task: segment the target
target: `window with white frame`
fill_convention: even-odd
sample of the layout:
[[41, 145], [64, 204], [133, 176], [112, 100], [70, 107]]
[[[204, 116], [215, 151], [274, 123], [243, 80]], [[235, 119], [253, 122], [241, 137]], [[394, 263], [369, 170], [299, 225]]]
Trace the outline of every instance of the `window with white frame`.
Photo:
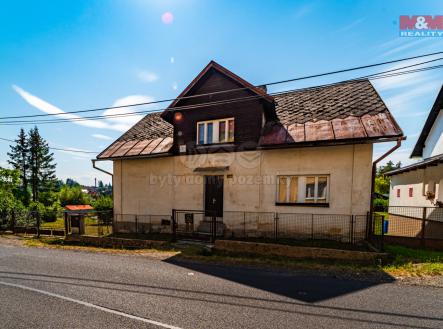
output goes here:
[[227, 118], [225, 119], [214, 120], [208, 121], [202, 121], [197, 123], [197, 144], [201, 145], [205, 144], [224, 143], [234, 142], [234, 118]]
[[308, 175], [304, 176], [296, 175], [283, 175], [278, 177], [277, 182], [277, 203], [285, 203], [289, 204], [304, 203], [329, 203], [329, 175]]

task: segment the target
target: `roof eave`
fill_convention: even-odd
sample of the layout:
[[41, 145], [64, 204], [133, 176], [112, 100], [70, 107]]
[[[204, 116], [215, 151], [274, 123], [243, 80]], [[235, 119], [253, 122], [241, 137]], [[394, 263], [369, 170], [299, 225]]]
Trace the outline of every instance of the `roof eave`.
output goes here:
[[443, 84], [433, 105], [426, 121], [424, 125], [420, 135], [412, 152], [410, 158], [419, 157], [423, 157], [423, 148], [424, 150], [426, 140], [433, 125], [440, 111], [443, 107]]

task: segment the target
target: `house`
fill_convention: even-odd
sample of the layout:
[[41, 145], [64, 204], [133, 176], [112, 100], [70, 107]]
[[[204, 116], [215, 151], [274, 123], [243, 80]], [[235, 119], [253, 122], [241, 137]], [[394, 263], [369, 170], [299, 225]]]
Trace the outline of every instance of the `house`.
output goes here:
[[[265, 86], [256, 87], [212, 60], [162, 113], [150, 113], [99, 154], [97, 160], [113, 160], [114, 210], [116, 221], [141, 220], [149, 215], [170, 215], [173, 209], [193, 209], [216, 215], [227, 227], [246, 219], [235, 212], [298, 214], [323, 214], [366, 215], [370, 208], [373, 143], [397, 140], [404, 135], [369, 80], [357, 80], [279, 93], [268, 93]], [[192, 217], [186, 217], [186, 224], [192, 225]]]
[[418, 207], [433, 207], [437, 205], [442, 205], [443, 199], [443, 87], [442, 87], [431, 110], [411, 155], [411, 158], [420, 158], [419, 162], [397, 169], [391, 171], [385, 174], [391, 177], [391, 185], [389, 203], [392, 211], [395, 212], [395, 207], [411, 206]]

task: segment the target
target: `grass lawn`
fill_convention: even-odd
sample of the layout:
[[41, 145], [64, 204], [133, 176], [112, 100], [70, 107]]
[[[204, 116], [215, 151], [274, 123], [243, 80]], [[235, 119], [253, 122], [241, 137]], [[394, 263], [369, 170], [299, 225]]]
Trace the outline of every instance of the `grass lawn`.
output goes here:
[[41, 224], [41, 228], [48, 229], [64, 229], [64, 219], [62, 218], [57, 218], [57, 220], [53, 222], [42, 222]]
[[[88, 217], [85, 217], [85, 234], [97, 236], [99, 232], [99, 229], [97, 225], [97, 219]], [[42, 222], [41, 225], [41, 229], [51, 229], [56, 230], [61, 229], [59, 230], [64, 230], [64, 219], [62, 216], [61, 218], [57, 218], [57, 220], [53, 222]], [[104, 235], [107, 235], [112, 233], [112, 226], [110, 225], [108, 226], [102, 226], [102, 230]]]
[[157, 256], [161, 253], [165, 258], [172, 257], [204, 262], [231, 264], [253, 265], [258, 266], [297, 269], [346, 274], [362, 276], [363, 275], [375, 275], [379, 277], [412, 277], [443, 276], [443, 252], [420, 249], [414, 249], [400, 246], [388, 245], [384, 247], [391, 256], [391, 260], [384, 264], [372, 263], [368, 264], [333, 260], [304, 260], [292, 259], [285, 257], [242, 254], [213, 251], [198, 245], [179, 246], [174, 244], [167, 244], [156, 249], [142, 249], [136, 250], [103, 248], [66, 245], [62, 238], [46, 238], [30, 238], [25, 240], [25, 245], [31, 246], [73, 249], [80, 249], [92, 251], [121, 252]]

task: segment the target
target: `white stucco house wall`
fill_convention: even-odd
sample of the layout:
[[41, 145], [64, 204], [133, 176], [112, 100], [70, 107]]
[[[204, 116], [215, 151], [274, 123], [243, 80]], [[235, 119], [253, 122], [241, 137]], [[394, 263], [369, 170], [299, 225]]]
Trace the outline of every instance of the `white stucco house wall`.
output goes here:
[[390, 193], [389, 200], [390, 212], [395, 214], [395, 206], [431, 207], [438, 206], [439, 202], [443, 202], [443, 86], [431, 110], [411, 155], [411, 158], [420, 158], [419, 162], [386, 173], [391, 179]]

